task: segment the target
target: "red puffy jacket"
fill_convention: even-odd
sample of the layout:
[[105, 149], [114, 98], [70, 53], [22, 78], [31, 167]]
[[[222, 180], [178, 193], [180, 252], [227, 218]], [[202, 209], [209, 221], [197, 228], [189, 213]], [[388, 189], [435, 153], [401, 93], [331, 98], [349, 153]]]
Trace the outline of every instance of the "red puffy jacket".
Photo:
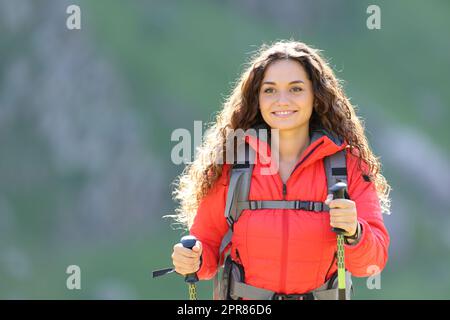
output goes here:
[[[246, 284], [286, 294], [305, 293], [320, 287], [337, 269], [334, 257], [337, 247], [336, 234], [331, 231], [329, 214], [325, 212], [317, 213], [300, 210], [282, 209], [264, 209], [260, 210], [244, 210], [234, 226], [231, 248], [232, 258], [244, 266]], [[358, 219], [362, 226], [362, 237], [356, 245], [345, 245], [345, 267], [353, 276], [362, 277], [371, 275], [372, 270], [369, 266], [375, 266], [381, 271], [384, 267], [388, 258], [389, 235], [384, 225], [378, 197], [373, 183], [365, 180], [357, 164], [357, 157], [347, 151], [348, 195], [356, 204]], [[230, 169], [230, 165], [225, 164], [222, 175], [205, 197], [201, 201], [190, 232], [203, 243], [202, 264], [197, 274], [200, 280], [212, 279], [217, 270], [221, 240], [229, 228], [224, 216]], [[323, 162], [323, 158], [345, 148], [346, 144], [338, 146], [328, 136], [324, 135], [308, 146], [286, 184], [286, 200], [302, 200], [324, 202], [327, 196], [327, 183]], [[283, 200], [283, 183], [278, 173], [272, 175], [260, 174], [260, 170], [268, 163], [267, 159], [261, 162], [262, 153], [257, 156], [252, 176], [249, 196], [249, 200]], [[265, 143], [252, 136], [248, 136], [247, 141], [257, 153], [256, 142]]]

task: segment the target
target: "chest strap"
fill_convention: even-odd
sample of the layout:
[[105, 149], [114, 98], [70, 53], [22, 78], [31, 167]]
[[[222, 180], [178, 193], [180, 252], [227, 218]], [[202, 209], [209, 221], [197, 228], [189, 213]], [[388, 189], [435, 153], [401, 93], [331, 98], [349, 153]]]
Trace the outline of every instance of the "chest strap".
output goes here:
[[329, 211], [329, 207], [322, 202], [305, 201], [297, 200], [252, 200], [248, 201], [240, 201], [237, 203], [238, 207], [238, 210], [248, 210], [271, 209], [290, 209], [310, 211], [319, 212], [325, 211]]

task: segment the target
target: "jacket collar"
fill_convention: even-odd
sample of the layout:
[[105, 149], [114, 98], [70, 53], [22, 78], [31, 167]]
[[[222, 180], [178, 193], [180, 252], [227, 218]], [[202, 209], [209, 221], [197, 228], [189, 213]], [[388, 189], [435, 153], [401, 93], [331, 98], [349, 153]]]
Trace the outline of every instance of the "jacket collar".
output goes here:
[[[341, 138], [322, 127], [310, 129], [310, 143], [306, 150], [303, 153], [298, 163], [304, 162], [302, 166], [306, 166], [311, 163], [346, 148], [347, 143]], [[251, 130], [246, 133], [245, 138], [246, 142], [251, 146], [262, 160], [264, 160], [261, 162], [270, 166], [271, 149], [270, 148], [271, 137], [270, 132], [270, 127], [265, 123], [252, 127], [256, 130]], [[260, 134], [259, 129], [265, 129], [267, 134]]]

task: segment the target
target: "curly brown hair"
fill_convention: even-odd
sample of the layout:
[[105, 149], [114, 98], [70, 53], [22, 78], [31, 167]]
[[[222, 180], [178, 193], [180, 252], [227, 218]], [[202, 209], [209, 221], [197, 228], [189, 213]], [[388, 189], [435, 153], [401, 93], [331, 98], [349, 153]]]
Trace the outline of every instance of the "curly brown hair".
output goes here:
[[[313, 112], [310, 119], [310, 128], [321, 127], [331, 133], [343, 138], [348, 143], [350, 152], [358, 157], [358, 165], [368, 179], [374, 181], [383, 213], [390, 213], [390, 186], [381, 172], [381, 163], [371, 150], [364, 132], [363, 121], [356, 115], [354, 107], [346, 96], [340, 82], [335, 76], [331, 68], [317, 50], [301, 42], [289, 40], [282, 40], [269, 45], [263, 44], [251, 58], [231, 93], [224, 103], [222, 108], [209, 128], [193, 162], [187, 165], [176, 181], [173, 197], [179, 202], [179, 206], [176, 210], [176, 215], [172, 215], [178, 223], [187, 228], [191, 227], [201, 199], [205, 196], [222, 174], [223, 165], [219, 158], [225, 159], [227, 131], [241, 129], [246, 130], [264, 123], [259, 107], [259, 92], [265, 71], [270, 64], [277, 60], [284, 59], [291, 59], [300, 63], [304, 68], [312, 84], [314, 93], [314, 103]], [[365, 161], [365, 172], [361, 165], [361, 161]]]

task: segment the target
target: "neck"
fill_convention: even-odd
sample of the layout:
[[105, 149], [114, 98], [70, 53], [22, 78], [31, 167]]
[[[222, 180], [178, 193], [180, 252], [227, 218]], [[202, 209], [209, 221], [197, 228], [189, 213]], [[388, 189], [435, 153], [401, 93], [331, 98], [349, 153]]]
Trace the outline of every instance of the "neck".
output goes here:
[[279, 149], [280, 161], [283, 162], [295, 163], [299, 160], [304, 150], [308, 147], [310, 143], [309, 130], [309, 126], [303, 126], [294, 130], [279, 130], [279, 140], [278, 145]]

